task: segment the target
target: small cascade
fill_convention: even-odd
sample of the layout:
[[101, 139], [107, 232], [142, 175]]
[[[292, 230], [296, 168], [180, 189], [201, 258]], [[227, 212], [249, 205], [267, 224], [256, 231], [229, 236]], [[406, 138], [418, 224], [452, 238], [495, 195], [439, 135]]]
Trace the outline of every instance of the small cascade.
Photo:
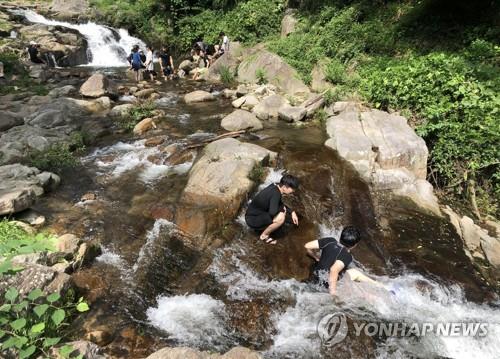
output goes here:
[[124, 29], [116, 29], [91, 22], [84, 24], [74, 24], [66, 22], [54, 20], [50, 20], [30, 10], [21, 9], [12, 11], [14, 14], [24, 16], [29, 22], [55, 26], [59, 26], [76, 30], [82, 34], [86, 39], [88, 43], [88, 51], [87, 56], [89, 60], [88, 66], [109, 67], [127, 66], [126, 56], [134, 45], [139, 45], [140, 48], [145, 49], [145, 43], [139, 39], [129, 35], [128, 31]]

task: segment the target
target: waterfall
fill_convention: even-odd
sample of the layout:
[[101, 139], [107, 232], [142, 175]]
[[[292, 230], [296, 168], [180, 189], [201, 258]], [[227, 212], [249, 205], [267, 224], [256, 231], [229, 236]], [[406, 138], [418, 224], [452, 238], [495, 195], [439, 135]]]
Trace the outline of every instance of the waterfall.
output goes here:
[[127, 30], [123, 29], [118, 30], [91, 22], [84, 24], [73, 24], [66, 22], [54, 20], [50, 20], [30, 10], [13, 10], [15, 14], [24, 16], [29, 22], [47, 25], [64, 27], [76, 30], [82, 34], [86, 39], [88, 43], [89, 56], [89, 64], [86, 66], [107, 67], [127, 66], [127, 62], [126, 58], [132, 47], [137, 44], [140, 48], [145, 49], [145, 45], [143, 41], [130, 35]]

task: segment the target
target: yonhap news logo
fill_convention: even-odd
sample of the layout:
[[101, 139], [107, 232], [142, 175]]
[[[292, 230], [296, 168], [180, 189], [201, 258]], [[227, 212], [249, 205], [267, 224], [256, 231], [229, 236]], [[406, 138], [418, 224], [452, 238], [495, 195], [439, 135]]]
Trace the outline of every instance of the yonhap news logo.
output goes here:
[[331, 347], [341, 342], [346, 338], [349, 331], [357, 337], [362, 335], [372, 337], [423, 337], [429, 335], [447, 337], [484, 337], [488, 335], [488, 323], [480, 322], [418, 322], [352, 322], [352, 328], [349, 328], [346, 315], [337, 311], [336, 313], [326, 315], [319, 320], [317, 327], [317, 333], [321, 340], [323, 346]]

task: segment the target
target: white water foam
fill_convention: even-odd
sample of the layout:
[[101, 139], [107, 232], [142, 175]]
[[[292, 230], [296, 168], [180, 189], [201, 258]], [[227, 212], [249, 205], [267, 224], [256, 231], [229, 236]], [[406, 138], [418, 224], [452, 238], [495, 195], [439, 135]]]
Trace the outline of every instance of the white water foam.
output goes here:
[[129, 35], [128, 31], [124, 29], [117, 30], [91, 22], [84, 24], [73, 24], [66, 22], [46, 19], [45, 17], [36, 13], [31, 10], [15, 10], [14, 13], [24, 16], [29, 22], [55, 26], [60, 26], [76, 30], [82, 34], [87, 40], [92, 59], [88, 66], [109, 67], [128, 66], [126, 58], [131, 49], [134, 45], [138, 45], [144, 50], [146, 46], [145, 43], [139, 39]]
[[[476, 322], [489, 323], [488, 333], [487, 337], [440, 337], [428, 335], [420, 339], [416, 344], [407, 338], [390, 338], [377, 346], [376, 353], [378, 359], [386, 358], [397, 359], [414, 357], [423, 358], [440, 356], [459, 359], [475, 357], [489, 359], [497, 358], [500, 351], [500, 311], [489, 306], [468, 302], [461, 288], [457, 285], [444, 285], [418, 274], [406, 273], [394, 278], [369, 275], [396, 293], [368, 284], [351, 282], [347, 275], [338, 282], [338, 298], [335, 302], [325, 289], [315, 285], [298, 282], [292, 279], [286, 280], [270, 280], [256, 273], [246, 262], [251, 255], [244, 242], [235, 241], [228, 247], [219, 250], [209, 270], [220, 283], [227, 286], [226, 296], [233, 300], [248, 300], [256, 296], [274, 299], [282, 298], [295, 303], [284, 311], [280, 310], [273, 314], [272, 319], [276, 333], [273, 337], [273, 344], [264, 354], [269, 357], [276, 358], [288, 357], [292, 358], [319, 357], [321, 343], [317, 333], [317, 324], [323, 316], [340, 311], [357, 321], [394, 322], [418, 323], [425, 322], [441, 323], [460, 322]], [[324, 224], [320, 230], [323, 235], [332, 235], [337, 238], [340, 228], [332, 228]]]
[[[183, 174], [189, 171], [193, 163], [192, 161], [183, 163], [176, 165], [167, 165], [162, 162], [167, 158], [167, 154], [162, 152], [158, 147], [145, 147], [146, 140], [140, 140], [129, 144], [130, 143], [119, 142], [111, 146], [98, 149], [83, 159], [84, 162], [93, 162], [100, 168], [100, 174], [108, 173], [113, 177], [118, 177], [132, 170], [138, 174], [138, 179], [145, 184], [152, 184], [163, 177], [171, 173]], [[151, 158], [158, 158], [158, 163], [151, 162]]]
[[150, 258], [152, 254], [151, 250], [154, 244], [159, 237], [163, 230], [167, 229], [168, 230], [174, 228], [175, 224], [165, 219], [156, 219], [152, 229], [147, 232], [146, 237], [146, 242], [141, 248], [136, 262], [132, 268], [133, 272], [136, 272], [142, 262], [144, 258]]
[[148, 308], [146, 313], [149, 322], [154, 326], [167, 332], [174, 339], [182, 343], [193, 346], [214, 345], [222, 339], [226, 333], [224, 324], [225, 308], [224, 303], [209, 296], [204, 294], [193, 294], [184, 296], [160, 297], [157, 300], [157, 307]]

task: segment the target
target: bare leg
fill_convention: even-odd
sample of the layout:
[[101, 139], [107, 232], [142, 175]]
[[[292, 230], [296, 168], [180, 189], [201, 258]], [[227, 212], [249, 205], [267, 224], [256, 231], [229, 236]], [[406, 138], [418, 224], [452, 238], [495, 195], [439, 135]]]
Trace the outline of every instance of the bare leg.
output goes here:
[[[285, 217], [284, 213], [279, 213], [274, 219], [272, 224], [271, 224], [264, 230], [260, 236], [261, 241], [262, 240], [267, 240], [272, 232], [276, 231], [279, 228], [283, 225], [285, 221]], [[274, 243], [276, 242], [271, 240], [269, 243], [276, 244]]]

